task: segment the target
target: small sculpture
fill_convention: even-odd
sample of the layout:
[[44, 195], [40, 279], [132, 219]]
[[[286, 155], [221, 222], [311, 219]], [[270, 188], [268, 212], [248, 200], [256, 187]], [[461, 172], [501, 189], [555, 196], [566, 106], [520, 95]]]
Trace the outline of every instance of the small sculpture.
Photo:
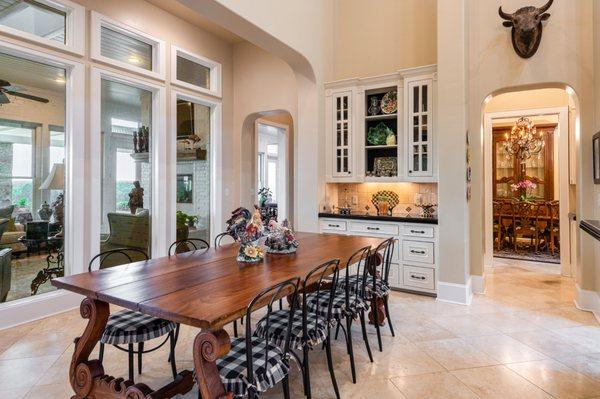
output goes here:
[[128, 205], [130, 209], [132, 215], [135, 215], [138, 208], [143, 208], [143, 201], [144, 189], [140, 185], [140, 181], [133, 181], [134, 188], [130, 191]]
[[257, 207], [252, 215], [248, 209], [239, 207], [232, 212], [232, 216], [227, 222], [227, 232], [235, 239], [241, 243], [237, 258], [237, 262], [254, 263], [261, 262], [264, 257], [264, 252], [258, 243], [263, 234], [264, 227], [260, 213]]
[[549, 0], [544, 6], [540, 7], [528, 6], [520, 8], [512, 14], [504, 12], [500, 6], [498, 11], [500, 16], [504, 20], [503, 26], [511, 28], [511, 37], [514, 50], [521, 57], [526, 59], [532, 57], [537, 51], [541, 41], [543, 28], [542, 21], [546, 21], [551, 15], [547, 12], [554, 0]]
[[265, 244], [268, 248], [267, 253], [285, 254], [290, 254], [295, 252], [299, 245], [296, 239], [293, 231], [290, 227], [287, 219], [280, 224], [273, 220], [269, 221], [267, 238]]

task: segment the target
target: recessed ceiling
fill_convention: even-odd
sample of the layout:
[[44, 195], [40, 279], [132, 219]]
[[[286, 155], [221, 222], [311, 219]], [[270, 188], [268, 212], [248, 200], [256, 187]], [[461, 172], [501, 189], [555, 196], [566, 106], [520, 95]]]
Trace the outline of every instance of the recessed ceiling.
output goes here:
[[65, 70], [60, 68], [16, 57], [2, 53], [0, 53], [0, 79], [8, 81], [14, 86], [22, 86], [26, 88], [26, 93], [36, 95], [36, 89], [61, 93], [65, 93]]

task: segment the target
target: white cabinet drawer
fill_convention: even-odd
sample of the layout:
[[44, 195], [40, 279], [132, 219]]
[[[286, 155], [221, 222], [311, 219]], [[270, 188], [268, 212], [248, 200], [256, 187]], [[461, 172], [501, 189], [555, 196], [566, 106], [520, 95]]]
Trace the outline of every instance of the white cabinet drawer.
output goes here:
[[434, 263], [434, 242], [427, 242], [407, 240], [403, 240], [402, 245], [402, 255], [404, 261], [425, 263], [430, 264]]
[[400, 270], [401, 266], [397, 264], [392, 263], [390, 266], [390, 269], [388, 278], [388, 282], [390, 286], [390, 287], [399, 288], [401, 285]]
[[403, 225], [403, 229], [402, 234], [406, 237], [417, 237], [430, 238], [434, 238], [435, 229], [433, 226], [413, 225]]
[[399, 234], [398, 229], [398, 225], [394, 224], [388, 224], [372, 222], [354, 221], [350, 221], [350, 226], [349, 231], [359, 233], [378, 234], [396, 236]]
[[327, 220], [321, 220], [320, 222], [320, 226], [322, 230], [327, 231], [325, 230], [334, 231], [346, 231], [347, 229], [347, 222], [343, 220], [331, 219]]
[[420, 289], [435, 290], [435, 269], [404, 265], [403, 268], [403, 285], [407, 287], [422, 288]]

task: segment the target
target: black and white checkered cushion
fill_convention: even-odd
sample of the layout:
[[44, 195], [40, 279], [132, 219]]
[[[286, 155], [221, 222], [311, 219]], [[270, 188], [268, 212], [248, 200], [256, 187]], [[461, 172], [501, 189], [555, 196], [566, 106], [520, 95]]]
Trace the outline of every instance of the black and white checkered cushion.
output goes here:
[[117, 345], [143, 342], [160, 337], [176, 329], [176, 323], [137, 312], [125, 309], [110, 315], [106, 326], [100, 341], [105, 344]]
[[[346, 292], [338, 289], [334, 295], [332, 306], [332, 317], [337, 320], [345, 318], [345, 317], [356, 318], [360, 311], [369, 309], [366, 301], [359, 296], [352, 294], [349, 297], [349, 308], [346, 303]], [[320, 315], [325, 317], [327, 316], [330, 292], [322, 292], [310, 294], [306, 297], [307, 308], [311, 313], [315, 313], [319, 312]]]
[[[297, 310], [294, 315], [290, 336], [290, 348], [300, 350], [305, 345], [311, 348], [323, 342], [327, 337], [328, 330], [329, 326], [324, 317], [311, 313], [307, 314], [307, 337], [303, 337], [302, 320], [302, 314], [301, 310]], [[270, 315], [269, 320], [269, 335], [267, 338], [267, 316], [264, 317], [257, 323], [254, 335], [264, 339], [268, 339], [272, 343], [278, 346], [283, 347], [285, 343], [285, 339], [287, 331], [287, 326], [289, 318], [289, 310], [275, 310]]]
[[[367, 279], [364, 290], [364, 299], [370, 299], [374, 296], [379, 298], [383, 298], [389, 294], [390, 288], [388, 284], [380, 278], [376, 278], [375, 284], [373, 284], [373, 276], [368, 276]], [[358, 276], [354, 275], [349, 277], [348, 280], [349, 290], [351, 294], [356, 293], [357, 289], [360, 290], [362, 286], [362, 276]], [[338, 283], [341, 289], [345, 289], [346, 283], [345, 279]]]
[[[282, 349], [258, 337], [252, 337], [253, 379], [252, 385], [247, 378], [246, 342], [244, 338], [236, 338], [231, 341], [231, 349], [227, 355], [216, 362], [223, 383], [227, 392], [233, 392], [235, 397], [244, 397], [248, 395], [248, 390], [251, 389], [256, 393], [265, 391], [273, 387], [285, 377], [289, 371], [289, 361], [284, 355]], [[265, 348], [268, 354], [267, 359], [265, 359]]]

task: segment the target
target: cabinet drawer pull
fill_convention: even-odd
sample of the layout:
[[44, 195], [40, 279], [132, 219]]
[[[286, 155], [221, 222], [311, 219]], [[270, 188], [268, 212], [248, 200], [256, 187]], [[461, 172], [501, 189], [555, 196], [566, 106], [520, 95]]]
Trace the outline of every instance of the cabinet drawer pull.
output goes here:
[[338, 224], [328, 224], [328, 227], [333, 227], [338, 228], [341, 226]]
[[414, 234], [425, 234], [425, 231], [421, 230], [412, 230], [411, 228], [410, 232]]
[[381, 229], [378, 227], [367, 227], [367, 230], [373, 230], [377, 231]]
[[413, 279], [422, 280], [426, 280], [426, 277], [424, 276], [419, 276], [411, 274], [410, 277]]
[[424, 255], [427, 253], [425, 251], [419, 250], [411, 250], [409, 251], [413, 254], [417, 254]]

